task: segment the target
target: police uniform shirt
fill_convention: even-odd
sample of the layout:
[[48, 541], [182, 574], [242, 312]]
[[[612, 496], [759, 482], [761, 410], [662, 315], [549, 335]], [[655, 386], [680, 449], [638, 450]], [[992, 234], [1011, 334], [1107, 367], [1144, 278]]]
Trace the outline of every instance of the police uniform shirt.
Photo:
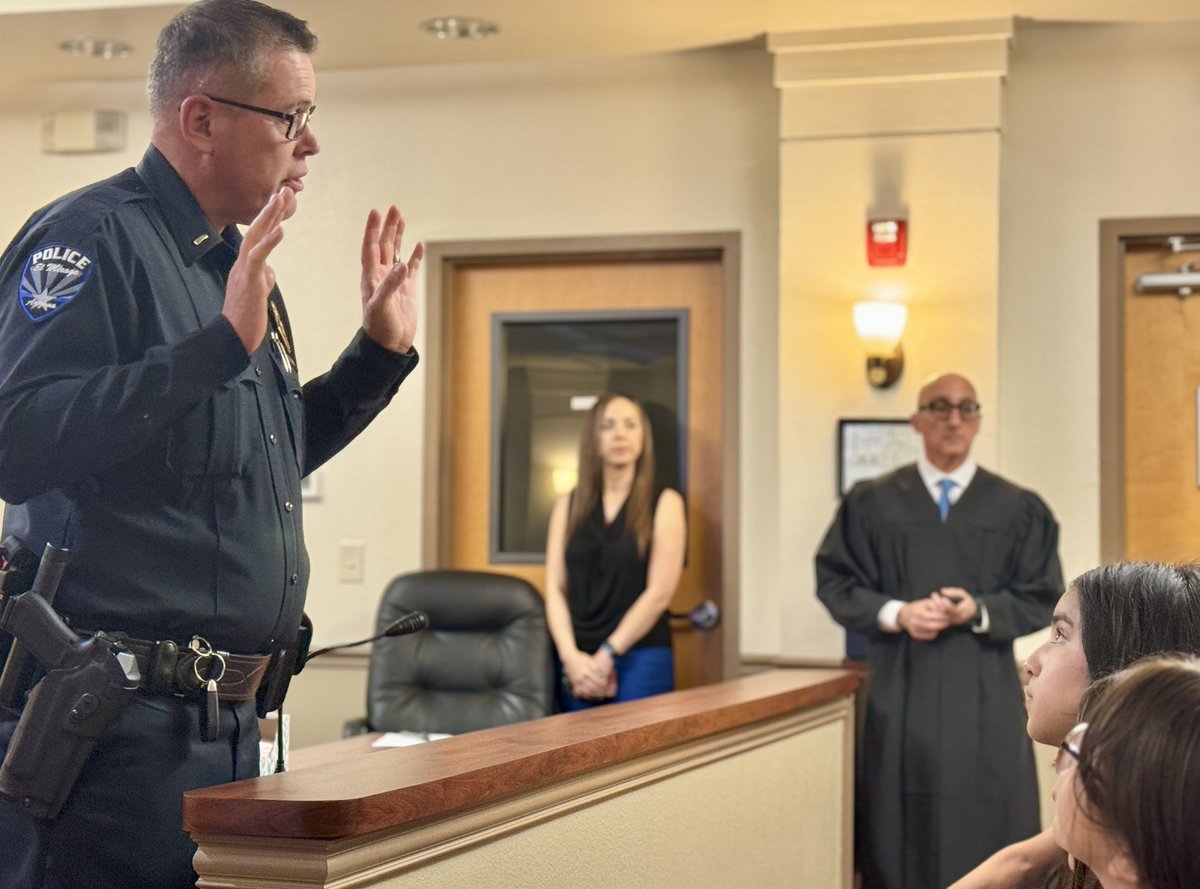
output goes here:
[[0, 259], [0, 497], [13, 504], [61, 488], [69, 514], [51, 520], [72, 530], [72, 553], [55, 605], [80, 628], [122, 631], [135, 638], [188, 640], [197, 633], [219, 648], [242, 653], [265, 652], [295, 635], [310, 571], [301, 526], [300, 480], [352, 440], [383, 408], [418, 361], [414, 350], [401, 356], [376, 344], [360, 330], [329, 372], [301, 387], [285, 311], [277, 289], [272, 294], [267, 338], [250, 358], [221, 312], [226, 280], [241, 239], [235, 226], [217, 233], [167, 160], [151, 146], [137, 167], [68, 195], [33, 215]]

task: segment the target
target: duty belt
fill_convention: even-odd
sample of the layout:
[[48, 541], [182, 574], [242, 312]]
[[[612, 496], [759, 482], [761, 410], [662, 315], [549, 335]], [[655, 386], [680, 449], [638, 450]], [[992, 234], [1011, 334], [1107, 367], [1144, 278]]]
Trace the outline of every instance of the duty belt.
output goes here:
[[225, 701], [246, 701], [254, 699], [271, 660], [271, 655], [239, 655], [213, 649], [197, 637], [187, 646], [169, 640], [155, 642], [129, 638], [119, 633], [108, 633], [131, 651], [136, 658], [141, 677], [141, 690], [200, 699], [205, 697], [208, 680], [215, 681], [219, 698]]

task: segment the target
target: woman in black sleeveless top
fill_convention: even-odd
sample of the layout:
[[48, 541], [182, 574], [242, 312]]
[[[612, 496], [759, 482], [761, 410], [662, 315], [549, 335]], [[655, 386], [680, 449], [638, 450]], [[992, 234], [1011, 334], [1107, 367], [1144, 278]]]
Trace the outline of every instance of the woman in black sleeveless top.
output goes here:
[[610, 700], [629, 700], [672, 690], [675, 682], [667, 610], [682, 571], [685, 540], [685, 516], [682, 498], [676, 490], [655, 487], [652, 436], [644, 410], [630, 397], [608, 392], [588, 412], [581, 437], [577, 488], [556, 502], [550, 520], [547, 544], [546, 587], [547, 619], [562, 667], [563, 709], [577, 709]]

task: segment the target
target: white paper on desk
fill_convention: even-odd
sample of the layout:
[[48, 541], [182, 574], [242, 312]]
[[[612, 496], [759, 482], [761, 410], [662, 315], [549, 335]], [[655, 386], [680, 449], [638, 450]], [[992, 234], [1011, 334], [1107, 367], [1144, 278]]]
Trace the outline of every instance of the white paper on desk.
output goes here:
[[372, 747], [398, 747], [409, 746], [450, 737], [450, 734], [442, 733], [432, 733], [403, 731], [401, 732], [389, 732], [385, 733], [373, 742]]

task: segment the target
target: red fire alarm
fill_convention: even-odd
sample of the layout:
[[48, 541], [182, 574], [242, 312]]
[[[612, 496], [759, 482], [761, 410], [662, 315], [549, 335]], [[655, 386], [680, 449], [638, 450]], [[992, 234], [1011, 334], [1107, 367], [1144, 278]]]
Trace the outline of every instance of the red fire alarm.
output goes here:
[[905, 220], [893, 219], [868, 220], [866, 232], [868, 262], [870, 266], [900, 266], [905, 265], [907, 237]]

